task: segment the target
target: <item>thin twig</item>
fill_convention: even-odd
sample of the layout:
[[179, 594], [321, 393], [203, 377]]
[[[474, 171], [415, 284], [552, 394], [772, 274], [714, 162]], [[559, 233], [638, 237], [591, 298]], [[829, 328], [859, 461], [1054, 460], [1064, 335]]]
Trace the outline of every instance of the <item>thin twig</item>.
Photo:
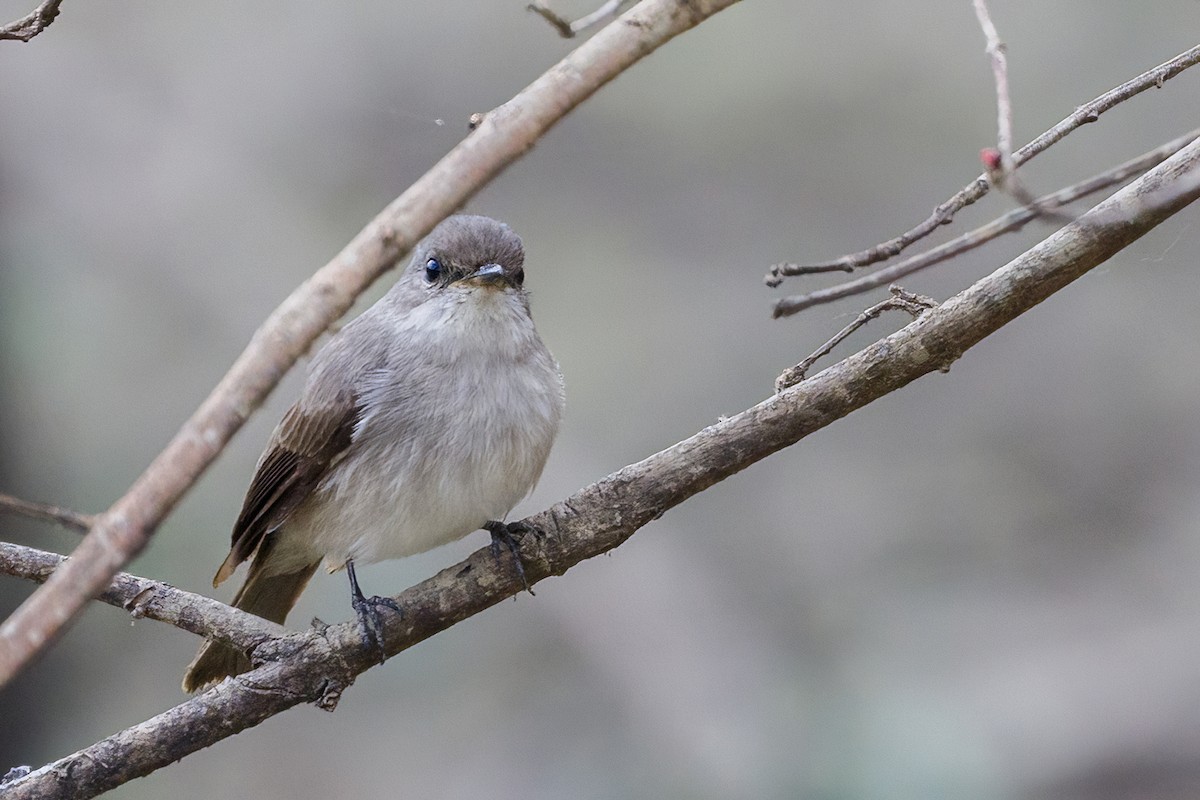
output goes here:
[[109, 584], [113, 575], [148, 544], [153, 532], [290, 368], [324, 330], [347, 311], [361, 292], [404, 257], [413, 245], [525, 152], [566, 114], [650, 52], [739, 0], [689, 0], [683, 9], [679, 0], [644, 0], [621, 18], [626, 23], [607, 26], [503, 105], [489, 112], [475, 130], [371, 222], [328, 264], [297, 289], [265, 321], [229, 372], [123, 497], [101, 515], [67, 562], [0, 626], [0, 686], [4, 685], [39, 651], [50, 644], [91, 598]]
[[572, 38], [578, 34], [617, 15], [620, 7], [629, 0], [608, 0], [596, 10], [573, 21], [567, 19], [548, 7], [540, 0], [536, 0], [526, 6], [527, 10], [538, 14], [554, 27], [562, 38]]
[[1009, 90], [1006, 55], [1007, 49], [998, 32], [990, 16], [985, 0], [973, 0], [974, 10], [987, 42], [987, 52], [990, 57], [997, 98], [998, 128], [997, 144], [1000, 157], [999, 171], [1003, 179], [1012, 175], [1014, 169], [1013, 158], [1013, 113]]
[[0, 513], [9, 513], [59, 524], [66, 528], [81, 532], [85, 532], [90, 529], [94, 521], [94, 516], [78, 512], [70, 509], [28, 501], [9, 495], [0, 493]]
[[[989, 182], [985, 173], [934, 209], [928, 218], [915, 227], [899, 236], [859, 252], [845, 255], [831, 261], [802, 265], [794, 263], [776, 264], [770, 268], [764, 280], [768, 286], [777, 287], [786, 276], [816, 272], [842, 271], [847, 272], [892, 258], [916, 241], [925, 238], [940, 226], [951, 222], [957, 212], [980, 199], [989, 191]], [[1169, 80], [1200, 61], [1200, 44], [1141, 74], [1079, 107], [1070, 115], [1013, 154], [1013, 166], [1020, 166], [1059, 141], [1082, 125], [1097, 121], [1104, 112], [1150, 88], [1160, 88]]]
[[987, 43], [986, 51], [990, 57], [997, 100], [997, 146], [995, 150], [985, 149], [981, 153], [989, 181], [997, 188], [1005, 192], [1038, 215], [1052, 217], [1063, 224], [1071, 219], [1069, 215], [1056, 213], [1041, 207], [1019, 178], [1013, 158], [1014, 123], [1007, 64], [1007, 46], [1000, 38], [996, 27], [992, 20], [985, 0], [973, 0], [974, 9]]
[[781, 298], [773, 306], [773, 317], [789, 316], [811, 307], [865, 292], [891, 283], [927, 267], [943, 262], [955, 256], [980, 246], [1003, 234], [1019, 230], [1030, 221], [1040, 216], [1047, 209], [1057, 208], [1122, 182], [1155, 166], [1200, 136], [1200, 129], [1196, 129], [1144, 154], [1088, 179], [1039, 198], [1036, 202], [1037, 209], [1028, 207], [1011, 211], [997, 219], [934, 248], [859, 278], [808, 293]]
[[0, 40], [15, 40], [27, 42], [39, 34], [53, 22], [58, 15], [62, 0], [44, 0], [32, 13], [0, 27]]
[[[944, 371], [967, 350], [1103, 262], [1200, 197], [1200, 143], [1195, 143], [1011, 262], [921, 316], [916, 321], [812, 377], [635, 464], [626, 467], [524, 521], [547, 535], [523, 538], [521, 548], [531, 585], [621, 545], [642, 527], [685, 500], [775, 452], [933, 371]], [[348, 622], [262, 645], [255, 655], [265, 663], [250, 673], [228, 680], [170, 710], [3, 785], [6, 800], [44, 800], [91, 797], [156, 770], [303, 702], [331, 708], [354, 677], [377, 663], [376, 653], [362, 646], [356, 623]], [[384, 651], [391, 656], [522, 591], [517, 574], [484, 547], [467, 559], [397, 596], [398, 602], [412, 613], [389, 615], [384, 624]], [[1123, 214], [1124, 225], [1096, 224], [1094, 214], [1103, 219]]]
[[860, 313], [852, 322], [798, 364], [786, 370], [776, 379], [775, 386], [777, 392], [792, 387], [805, 379], [807, 372], [815, 362], [832, 351], [841, 342], [857, 330], [889, 310], [905, 310], [915, 319], [928, 310], [936, 307], [937, 303], [931, 298], [910, 293], [898, 286], [893, 285], [890, 289], [892, 296]]

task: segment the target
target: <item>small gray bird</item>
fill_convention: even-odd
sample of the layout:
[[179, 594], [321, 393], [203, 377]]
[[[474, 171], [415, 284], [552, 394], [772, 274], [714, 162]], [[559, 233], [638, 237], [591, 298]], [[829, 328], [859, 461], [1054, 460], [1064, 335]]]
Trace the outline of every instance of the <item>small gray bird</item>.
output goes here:
[[[214, 587], [228, 578], [242, 561], [252, 558], [247, 579], [233, 601], [235, 606], [281, 624], [322, 560], [332, 572], [345, 567], [350, 577], [354, 606], [369, 645], [381, 646], [376, 605], [400, 609], [388, 598], [365, 598], [359, 588], [353, 565], [417, 554], [486, 527], [493, 535], [493, 550], [508, 534], [503, 518], [536, 484], [555, 438], [564, 407], [564, 387], [558, 366], [536, 331], [524, 287], [524, 253], [521, 241], [506, 225], [484, 216], [450, 216], [417, 246], [410, 264], [386, 296], [336, 334], [312, 361], [301, 397], [284, 415], [261, 456], [233, 530], [231, 551], [214, 578]], [[210, 640], [204, 644], [186, 672], [182, 686], [188, 693], [251, 668], [246, 654]], [[510, 537], [506, 540], [520, 568], [520, 560]]]

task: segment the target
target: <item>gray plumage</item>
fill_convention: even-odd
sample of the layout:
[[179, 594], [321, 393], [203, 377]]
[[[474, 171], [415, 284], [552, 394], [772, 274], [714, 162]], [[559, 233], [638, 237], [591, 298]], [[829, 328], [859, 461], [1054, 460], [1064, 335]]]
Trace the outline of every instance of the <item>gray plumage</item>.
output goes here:
[[[242, 561], [253, 558], [247, 580], [233, 604], [280, 623], [323, 559], [330, 570], [418, 553], [465, 536], [491, 520], [501, 520], [536, 485], [556, 434], [565, 402], [559, 368], [534, 327], [523, 286], [524, 254], [520, 239], [505, 225], [485, 217], [463, 215], [447, 219], [416, 247], [412, 260], [389, 293], [333, 337], [312, 361], [302, 395], [277, 426], [260, 460], [233, 531], [231, 552], [214, 579], [214, 586], [229, 577]], [[184, 678], [184, 690], [191, 691], [250, 668], [244, 654], [210, 641], [203, 646]]]

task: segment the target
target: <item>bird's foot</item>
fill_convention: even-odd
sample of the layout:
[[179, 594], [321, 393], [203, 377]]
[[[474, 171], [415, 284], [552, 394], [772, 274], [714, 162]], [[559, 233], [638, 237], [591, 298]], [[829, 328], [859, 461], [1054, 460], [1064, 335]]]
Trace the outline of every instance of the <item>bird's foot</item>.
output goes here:
[[390, 597], [378, 596], [366, 597], [361, 595], [352, 599], [352, 606], [357, 616], [359, 627], [363, 637], [364, 645], [377, 653], [379, 664], [385, 663], [386, 651], [384, 647], [383, 626], [380, 610], [386, 608], [403, 617], [403, 612], [397, 601]]
[[521, 521], [509, 523], [494, 520], [486, 522], [483, 528], [489, 532], [492, 538], [491, 549], [493, 557], [499, 559], [503, 546], [512, 554], [515, 567], [524, 589], [532, 595], [536, 595], [527, 580], [523, 563], [520, 555], [519, 546], [513, 535], [514, 533], [522, 536], [528, 534], [538, 535], [542, 532], [535, 527]]
[[380, 663], [384, 663], [386, 656], [383, 633], [383, 622], [380, 609], [387, 608], [403, 618], [402, 608], [394, 598], [381, 596], [366, 597], [361, 590], [354, 569], [353, 562], [347, 562], [347, 570], [351, 584], [352, 596], [352, 607], [355, 611], [365, 647], [376, 652]]

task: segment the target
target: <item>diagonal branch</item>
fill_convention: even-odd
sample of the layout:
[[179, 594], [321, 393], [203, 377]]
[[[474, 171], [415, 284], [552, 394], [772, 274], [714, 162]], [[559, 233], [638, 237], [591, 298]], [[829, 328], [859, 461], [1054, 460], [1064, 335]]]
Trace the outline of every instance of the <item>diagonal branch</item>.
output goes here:
[[453, 212], [526, 151], [561, 118], [613, 78], [675, 36], [686, 31], [738, 0], [645, 0], [582, 45], [506, 103], [486, 115], [482, 122], [456, 147], [365, 227], [335, 258], [290, 295], [268, 318], [221, 382], [122, 498], [101, 515], [68, 561], [0, 626], [0, 686], [8, 682], [37, 652], [54, 640], [87, 602], [107, 585], [115, 573], [145, 546], [159, 524], [313, 341], [349, 308], [362, 291], [397, 262], [443, 218]]
[[[1200, 196], [1200, 141], [1194, 143], [1036, 246], [904, 328], [810, 378], [637, 463], [624, 468], [527, 520], [548, 535], [522, 541], [529, 583], [564, 573], [577, 563], [613, 549], [669, 509], [727, 477], [932, 371], [944, 371], [972, 346], [1123, 249]], [[6, 800], [90, 797], [159, 768], [303, 702], [332, 709], [345, 688], [376, 660], [362, 645], [355, 624], [345, 623], [262, 645], [252, 655], [261, 666], [105, 740], [5, 784]], [[495, 560], [486, 547], [459, 564], [402, 593], [397, 599], [408, 612], [403, 619], [390, 616], [385, 631], [385, 651], [391, 656], [523, 590], [521, 582], [509, 563]]]
[[[185, 591], [161, 582], [125, 573], [116, 573], [112, 582], [98, 597], [100, 601], [127, 611], [135, 618], [148, 618], [167, 623], [199, 635], [216, 638], [243, 649], [253, 649], [268, 640], [284, 637], [293, 633], [285, 627], [204, 596]], [[0, 573], [42, 583], [67, 560], [61, 555], [7, 542], [0, 542]]]
[[[930, 235], [940, 226], [950, 223], [957, 212], [986, 195], [990, 187], [986, 175], [981, 175], [935, 209], [931, 215], [911, 230], [860, 252], [843, 255], [834, 260], [805, 265], [789, 263], [777, 264], [770, 267], [764, 281], [768, 286], [777, 287], [785, 277], [806, 272], [833, 271], [851, 272], [855, 269], [890, 259], [914, 243]], [[1162, 88], [1166, 81], [1200, 62], [1200, 44], [1080, 106], [1070, 115], [1013, 154], [1013, 167], [1018, 167], [1050, 147], [1084, 124], [1096, 122], [1102, 113], [1150, 88]]]

